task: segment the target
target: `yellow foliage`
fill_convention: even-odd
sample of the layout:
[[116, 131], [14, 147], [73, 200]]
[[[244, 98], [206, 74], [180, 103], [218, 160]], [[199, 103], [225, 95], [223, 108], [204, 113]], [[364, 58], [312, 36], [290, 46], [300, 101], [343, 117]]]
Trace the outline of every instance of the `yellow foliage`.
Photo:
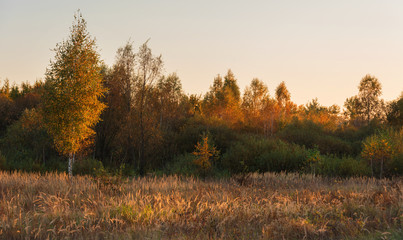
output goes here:
[[218, 151], [214, 146], [210, 146], [208, 142], [208, 136], [203, 136], [202, 138], [202, 142], [199, 141], [195, 147], [196, 148], [194, 152], [192, 154], [196, 156], [197, 157], [194, 162], [197, 165], [204, 171], [210, 169], [212, 164], [211, 162], [213, 158], [217, 156], [219, 152]]
[[388, 159], [394, 154], [394, 150], [391, 145], [389, 141], [381, 136], [376, 135], [371, 137], [364, 142], [363, 147], [362, 156], [366, 159], [376, 161], [382, 161]]
[[73, 154], [77, 152], [91, 135], [95, 133], [93, 128], [100, 119], [100, 114], [106, 106], [99, 99], [105, 91], [102, 82], [100, 59], [99, 55], [96, 51], [95, 41], [90, 37], [86, 29], [86, 21], [80, 16], [76, 16], [76, 24], [72, 26], [72, 31], [69, 39], [57, 45], [55, 59], [51, 63], [46, 75], [42, 106], [44, 121], [48, 131], [53, 138], [57, 150], [63, 154]]

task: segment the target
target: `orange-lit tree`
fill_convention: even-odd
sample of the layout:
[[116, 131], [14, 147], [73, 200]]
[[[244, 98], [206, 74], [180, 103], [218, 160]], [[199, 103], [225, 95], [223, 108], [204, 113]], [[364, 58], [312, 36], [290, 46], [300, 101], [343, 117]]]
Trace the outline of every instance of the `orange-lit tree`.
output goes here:
[[242, 106], [244, 112], [246, 123], [253, 128], [257, 128], [263, 126], [265, 121], [266, 116], [264, 116], [263, 111], [266, 105], [269, 100], [269, 95], [267, 86], [260, 80], [255, 77], [251, 82], [250, 86], [246, 86], [243, 97]]
[[203, 175], [205, 175], [212, 165], [212, 161], [218, 157], [219, 153], [219, 152], [212, 143], [209, 143], [209, 138], [207, 134], [203, 134], [202, 139], [202, 140], [198, 142], [193, 153], [192, 154], [197, 157], [194, 161], [194, 162], [201, 170]]
[[382, 134], [375, 134], [365, 139], [363, 143], [362, 157], [370, 162], [372, 177], [374, 174], [374, 164], [379, 162], [380, 166], [380, 173], [379, 177], [382, 178], [383, 174], [383, 169], [385, 161], [390, 160], [394, 153], [394, 149], [392, 140], [387, 136], [389, 135], [384, 133]]
[[68, 170], [69, 176], [72, 176], [72, 171], [75, 155], [94, 132], [93, 127], [99, 121], [101, 112], [106, 106], [98, 100], [105, 91], [102, 85], [102, 79], [99, 55], [96, 51], [95, 41], [89, 34], [86, 28], [86, 22], [78, 11], [75, 17], [75, 21], [71, 29], [71, 34], [68, 39], [57, 45], [55, 49], [55, 60], [51, 62], [46, 74], [46, 80], [43, 95], [43, 103], [42, 107], [44, 120], [49, 133], [53, 138], [56, 148], [60, 153], [69, 157]]

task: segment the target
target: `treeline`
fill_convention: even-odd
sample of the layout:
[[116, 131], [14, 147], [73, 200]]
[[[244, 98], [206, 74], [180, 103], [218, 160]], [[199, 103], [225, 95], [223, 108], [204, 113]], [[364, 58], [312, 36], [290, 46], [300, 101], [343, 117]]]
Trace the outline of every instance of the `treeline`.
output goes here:
[[[98, 65], [106, 92], [99, 100], [106, 106], [95, 129], [95, 134], [80, 147], [73, 170], [77, 174], [96, 174], [102, 172], [130, 175], [143, 175], [147, 173], [197, 175], [201, 176], [243, 174], [250, 172], [283, 171], [308, 172], [330, 176], [384, 176], [401, 175], [403, 171], [403, 94], [394, 101], [386, 102], [381, 99], [381, 84], [375, 76], [365, 75], [359, 83], [357, 95], [346, 99], [343, 113], [337, 105], [323, 107], [316, 98], [304, 105], [295, 104], [283, 81], [271, 95], [265, 82], [256, 78], [241, 92], [235, 75], [230, 69], [223, 75], [218, 74], [213, 80], [210, 89], [204, 96], [184, 93], [179, 76], [174, 73], [164, 75], [162, 57], [153, 55], [146, 41], [137, 51], [129, 41], [124, 47], [118, 49], [114, 66]], [[56, 151], [54, 141], [44, 123], [43, 97], [47, 80], [11, 86], [8, 80], [2, 81], [0, 93], [0, 168], [4, 170], [49, 171], [63, 171], [67, 170], [66, 157]]]

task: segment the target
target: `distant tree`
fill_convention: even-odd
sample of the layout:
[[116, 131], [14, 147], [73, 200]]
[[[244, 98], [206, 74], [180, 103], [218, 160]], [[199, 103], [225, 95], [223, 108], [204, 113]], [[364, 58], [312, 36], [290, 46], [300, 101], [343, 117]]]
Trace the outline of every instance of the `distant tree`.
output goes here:
[[358, 87], [359, 91], [358, 95], [353, 97], [347, 98], [344, 104], [345, 110], [345, 114], [350, 120], [354, 125], [359, 126], [365, 121], [368, 125], [372, 119], [383, 119], [385, 114], [385, 105], [383, 101], [378, 98], [381, 94], [381, 85], [379, 80], [375, 77], [368, 74], [362, 78]]
[[262, 125], [262, 121], [265, 116], [263, 116], [263, 111], [266, 105], [269, 100], [269, 94], [267, 86], [259, 79], [255, 78], [251, 82], [250, 86], [246, 87], [243, 97], [242, 106], [245, 113], [245, 116], [248, 120], [251, 125], [260, 126]]
[[186, 105], [185, 108], [188, 109], [188, 115], [190, 116], [194, 116], [197, 114], [203, 114], [202, 101], [201, 95], [193, 94], [189, 95], [191, 96], [184, 96], [184, 98], [182, 100], [182, 104]]
[[240, 100], [240, 90], [235, 77], [232, 71], [229, 69], [226, 76], [224, 76], [223, 91], [227, 93], [224, 94], [231, 94], [235, 101], [239, 102]]
[[223, 89], [222, 87], [223, 100], [221, 101], [223, 106], [222, 113], [222, 119], [226, 121], [227, 123], [234, 124], [242, 120], [242, 112], [240, 106], [240, 91], [235, 77], [231, 70], [228, 70], [227, 74], [224, 78]]
[[276, 99], [279, 111], [279, 115], [277, 123], [277, 128], [281, 129], [283, 127], [288, 123], [286, 122], [290, 122], [292, 113], [296, 111], [296, 105], [289, 100], [291, 96], [283, 80], [278, 86], [275, 91]]
[[218, 74], [214, 79], [213, 84], [214, 85], [210, 86], [210, 91], [206, 93], [206, 94], [203, 101], [203, 109], [206, 109], [205, 113], [209, 116], [222, 116], [222, 112], [224, 105], [223, 81], [222, 77]]
[[362, 112], [365, 117], [368, 125], [371, 120], [379, 115], [381, 104], [379, 97], [381, 94], [381, 85], [379, 81], [376, 77], [370, 75], [366, 75], [361, 79], [359, 87], [359, 92], [358, 97], [362, 108]]
[[152, 86], [155, 80], [159, 78], [162, 72], [163, 63], [161, 55], [156, 57], [152, 55], [152, 51], [147, 45], [148, 42], [145, 42], [139, 49], [137, 54], [138, 62], [138, 66], [136, 70], [136, 80], [137, 102], [137, 107], [139, 122], [138, 126], [140, 131], [139, 158], [139, 172], [141, 176], [145, 174], [146, 161], [145, 157], [146, 133], [147, 129], [145, 116], [148, 111], [146, 102], [148, 97], [150, 96]]
[[135, 109], [136, 96], [135, 91], [135, 79], [136, 56], [133, 50], [133, 43], [127, 42], [125, 45], [117, 50], [115, 62], [111, 69], [104, 67], [104, 82], [108, 90], [104, 100], [108, 107], [102, 114], [102, 120], [97, 126], [97, 138], [96, 146], [97, 152], [96, 154], [98, 158], [102, 159], [111, 166], [118, 166], [123, 163], [134, 161], [135, 157], [135, 130], [132, 123], [136, 114]]
[[361, 103], [358, 97], [357, 96], [353, 96], [351, 97], [346, 99], [344, 103], [344, 109], [345, 107], [344, 114], [347, 118], [348, 117], [351, 123], [354, 123], [354, 125], [358, 125], [363, 121], [362, 108]]
[[286, 86], [284, 81], [280, 83], [276, 89], [275, 93], [276, 95], [276, 99], [280, 106], [284, 107], [289, 100], [290, 102], [290, 94]]
[[136, 55], [133, 51], [133, 43], [128, 42], [125, 46], [118, 49], [116, 58], [116, 62], [112, 69], [112, 78], [108, 87], [114, 90], [114, 94], [118, 95], [123, 98], [125, 108], [128, 113], [133, 105], [135, 92], [134, 90], [135, 80], [135, 75], [136, 58], [135, 60]]
[[402, 127], [403, 125], [403, 92], [402, 92], [399, 98], [391, 102], [388, 106], [387, 116], [387, 120], [390, 125], [398, 127]]
[[215, 78], [213, 84], [210, 88], [210, 90], [205, 96], [203, 102], [203, 113], [210, 117], [214, 116], [225, 121], [229, 124], [233, 124], [239, 122], [242, 118], [242, 112], [240, 106], [240, 91], [235, 77], [231, 70], [228, 70], [227, 75], [224, 76], [224, 82], [222, 77], [219, 75]]
[[13, 100], [8, 97], [9, 96], [3, 93], [0, 93], [0, 133], [2, 133], [16, 118], [15, 104]]
[[4, 94], [5, 96], [9, 97], [10, 91], [10, 85], [9, 80], [7, 77], [4, 81], [3, 85], [0, 90], [0, 93]]
[[68, 155], [69, 159], [68, 170], [69, 176], [72, 176], [72, 170], [76, 154], [94, 132], [92, 128], [99, 121], [101, 112], [105, 108], [105, 104], [101, 103], [99, 99], [105, 91], [102, 85], [102, 79], [99, 55], [96, 51], [95, 40], [91, 38], [86, 27], [86, 22], [82, 17], [80, 11], [75, 14], [75, 21], [71, 29], [71, 33], [68, 39], [57, 45], [55, 49], [55, 60], [51, 62], [46, 74], [46, 80], [43, 95], [43, 103], [42, 107], [45, 124], [48, 132], [52, 136], [57, 150], [64, 155]]
[[14, 83], [10, 90], [10, 91], [9, 95], [11, 99], [15, 100], [21, 96], [21, 93], [18, 86]]
[[276, 129], [276, 122], [279, 118], [281, 111], [280, 107], [277, 101], [271, 98], [268, 98], [266, 102], [265, 100], [262, 116], [264, 121], [263, 123], [264, 133], [266, 136], [272, 136], [274, 133]]
[[181, 82], [177, 74], [173, 73], [166, 77], [164, 76], [160, 78], [157, 84], [157, 91], [159, 103], [160, 127], [161, 130], [166, 130], [172, 127], [173, 123], [179, 119], [181, 114], [179, 107], [181, 100], [183, 95]]
[[268, 99], [269, 95], [267, 86], [260, 80], [256, 78], [254, 78], [251, 82], [250, 86], [245, 89], [243, 100], [243, 106], [253, 112], [255, 112], [260, 111], [263, 107], [266, 100]]
[[317, 98], [316, 98], [314, 99], [313, 99], [304, 106], [302, 111], [302, 118], [311, 120], [312, 121], [317, 124], [319, 124], [329, 130], [336, 130], [338, 126], [338, 124], [342, 122], [342, 118], [339, 115], [340, 109], [337, 105], [333, 105], [329, 107], [322, 106], [319, 102]]
[[311, 102], [307, 103], [305, 106], [305, 112], [308, 113], [318, 113], [328, 110], [325, 107], [321, 106], [317, 98], [313, 99], [312, 98]]

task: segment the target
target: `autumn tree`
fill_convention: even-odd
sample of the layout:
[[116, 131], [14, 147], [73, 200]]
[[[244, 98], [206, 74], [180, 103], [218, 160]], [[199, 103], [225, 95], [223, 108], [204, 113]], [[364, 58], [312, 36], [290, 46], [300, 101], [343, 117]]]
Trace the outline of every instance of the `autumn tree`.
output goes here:
[[236, 79], [232, 71], [228, 70], [227, 74], [223, 78], [219, 75], [215, 78], [212, 86], [210, 86], [210, 91], [204, 96], [203, 105], [203, 113], [211, 118], [213, 116], [228, 122], [229, 124], [233, 124], [237, 122], [242, 119], [242, 112], [240, 106], [240, 92], [238, 84]]
[[203, 175], [204, 176], [205, 176], [207, 172], [212, 166], [212, 161], [216, 160], [218, 158], [219, 152], [216, 148], [211, 142], [208, 135], [204, 133], [201, 140], [195, 145], [195, 149], [193, 153], [192, 153], [196, 158], [194, 162], [200, 169]]
[[135, 101], [136, 97], [135, 90], [135, 79], [136, 55], [134, 51], [132, 42], [127, 42], [125, 45], [117, 50], [115, 64], [109, 69], [105, 67], [104, 82], [108, 90], [104, 100], [108, 107], [101, 115], [102, 120], [97, 126], [97, 140], [96, 144], [97, 156], [113, 166], [132, 161], [135, 157], [135, 132], [133, 128], [136, 124], [132, 124], [135, 113]]
[[72, 170], [76, 154], [94, 132], [93, 127], [99, 121], [101, 112], [105, 108], [105, 104], [101, 103], [99, 99], [105, 91], [102, 85], [102, 80], [100, 62], [100, 57], [96, 50], [95, 40], [90, 36], [87, 30], [86, 22], [82, 17], [80, 11], [75, 14], [75, 20], [71, 29], [71, 33], [68, 39], [56, 45], [55, 52], [55, 57], [46, 72], [42, 110], [45, 123], [47, 130], [52, 137], [57, 150], [64, 155], [68, 155], [69, 160], [68, 167], [69, 176], [72, 176]]
[[319, 102], [317, 98], [316, 98], [314, 99], [313, 99], [305, 105], [300, 113], [304, 119], [308, 119], [312, 121], [325, 127], [326, 129], [331, 130], [336, 130], [338, 125], [342, 120], [339, 116], [340, 109], [338, 105], [333, 105], [329, 107], [322, 106]]
[[224, 104], [223, 82], [223, 81], [222, 77], [218, 74], [214, 79], [213, 84], [210, 88], [209, 92], [207, 92], [204, 98], [203, 103], [203, 108], [208, 116], [217, 116], [221, 117]]
[[240, 100], [240, 90], [235, 77], [232, 71], [229, 69], [227, 73], [224, 77], [223, 90], [225, 95], [231, 95], [232, 98], [237, 102], [241, 101]]
[[41, 81], [37, 80], [34, 85], [29, 84], [28, 82], [24, 82], [19, 86], [14, 83], [11, 88], [8, 78], [7, 80], [6, 78], [2, 87], [0, 87], [0, 132], [13, 122], [17, 120], [23, 113], [27, 109], [31, 109], [37, 107], [40, 101], [40, 95], [43, 87], [43, 83]]
[[275, 94], [278, 107], [279, 113], [277, 124], [278, 126], [276, 127], [280, 128], [282, 127], [287, 123], [285, 122], [290, 121], [290, 117], [292, 113], [296, 111], [296, 105], [290, 101], [291, 96], [286, 86], [284, 81], [277, 86], [277, 87], [275, 91]]
[[381, 94], [381, 85], [379, 80], [375, 77], [368, 74], [362, 78], [358, 87], [359, 91], [358, 95], [350, 98], [347, 98], [344, 104], [345, 108], [345, 114], [351, 119], [349, 120], [357, 123], [358, 120], [364, 121], [368, 124], [375, 118], [381, 119], [384, 112], [384, 105], [383, 101], [378, 98]]
[[282, 81], [277, 87], [275, 91], [276, 99], [279, 104], [281, 107], [285, 107], [286, 104], [289, 100], [290, 102], [290, 94], [286, 86], [284, 81]]
[[193, 94], [192, 94], [188, 96], [184, 95], [182, 101], [183, 99], [182, 103], [184, 106], [186, 112], [189, 117], [191, 116], [200, 115], [203, 113], [203, 109], [202, 104], [203, 106], [203, 101], [201, 95]]
[[160, 129], [165, 130], [170, 129], [179, 118], [181, 114], [179, 106], [181, 102], [183, 96], [182, 87], [180, 80], [176, 73], [174, 73], [167, 76], [164, 76], [159, 79], [157, 85], [157, 91], [159, 106], [159, 115]]
[[350, 123], [356, 126], [362, 125], [361, 124], [361, 122], [363, 122], [362, 108], [361, 103], [358, 97], [357, 96], [353, 96], [351, 97], [346, 99], [344, 103], [344, 114], [347, 119], [349, 119]]
[[393, 126], [398, 127], [398, 128], [403, 126], [403, 92], [402, 92], [399, 98], [391, 102], [388, 106], [387, 117], [388, 123], [392, 125]]
[[364, 115], [368, 124], [369, 124], [370, 120], [377, 116], [379, 112], [380, 102], [379, 97], [381, 94], [381, 85], [378, 79], [375, 77], [368, 74], [361, 79], [359, 87], [359, 92], [358, 96], [360, 100]]
[[262, 120], [267, 117], [262, 115], [265, 107], [269, 100], [269, 95], [267, 86], [260, 80], [255, 77], [251, 82], [250, 86], [246, 86], [243, 97], [242, 106], [245, 113], [245, 117], [248, 121], [250, 125], [254, 125], [256, 127], [262, 125]]
[[138, 65], [136, 69], [135, 75], [136, 79], [135, 81], [137, 94], [136, 104], [137, 108], [139, 123], [138, 127], [140, 134], [139, 152], [139, 165], [138, 165], [140, 176], [145, 174], [146, 161], [145, 156], [146, 138], [147, 128], [146, 115], [149, 111], [146, 103], [150, 95], [152, 87], [154, 83], [160, 76], [162, 72], [163, 63], [161, 55], [159, 56], [154, 56], [150, 48], [148, 46], [146, 41], [144, 44], [140, 46], [137, 56]]
[[15, 105], [14, 101], [10, 98], [10, 84], [8, 79], [6, 77], [3, 84], [0, 89], [0, 133], [1, 133], [11, 124], [15, 117]]
[[9, 96], [10, 90], [10, 83], [8, 78], [7, 77], [4, 81], [3, 85], [0, 89], [0, 93], [6, 95], [4, 96]]
[[363, 158], [369, 160], [372, 174], [374, 177], [374, 165], [378, 162], [380, 166], [379, 173], [379, 177], [382, 178], [384, 166], [385, 162], [391, 159], [394, 153], [396, 146], [392, 146], [394, 145], [392, 140], [387, 132], [375, 134], [366, 138], [363, 143], [363, 149], [361, 154]]
[[240, 92], [239, 87], [237, 83], [237, 81], [232, 71], [228, 70], [227, 74], [224, 77], [224, 81], [222, 91], [223, 96], [222, 97], [223, 107], [223, 111], [222, 118], [226, 121], [232, 124], [239, 122], [242, 118], [242, 112], [240, 106]]

